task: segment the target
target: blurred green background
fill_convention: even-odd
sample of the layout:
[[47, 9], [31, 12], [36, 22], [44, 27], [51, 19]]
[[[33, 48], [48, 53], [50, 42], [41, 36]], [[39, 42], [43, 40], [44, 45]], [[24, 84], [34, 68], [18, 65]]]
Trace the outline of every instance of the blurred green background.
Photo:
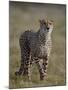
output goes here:
[[[51, 4], [42, 4], [34, 3], [18, 2], [14, 2], [10, 1], [9, 4], [9, 36], [10, 40], [9, 38], [10, 45], [9, 46], [10, 50], [9, 61], [9, 87], [12, 88], [33, 87], [44, 86], [48, 86], [65, 85], [66, 83], [66, 78], [65, 73], [66, 75], [66, 69], [65, 71], [66, 67], [65, 54], [65, 42], [66, 26], [66, 5], [61, 5], [55, 4], [57, 5]], [[40, 81], [39, 77], [39, 73], [38, 69], [36, 65], [33, 65], [32, 81], [30, 83], [28, 80], [26, 76], [16, 76], [14, 75], [15, 71], [19, 69], [21, 57], [19, 42], [19, 38], [22, 33], [27, 30], [29, 30], [38, 31], [39, 27], [39, 19], [45, 19], [48, 18], [49, 20], [53, 20], [54, 22], [54, 29], [52, 35], [52, 51], [50, 57], [49, 63], [48, 64], [47, 75], [46, 80]]]

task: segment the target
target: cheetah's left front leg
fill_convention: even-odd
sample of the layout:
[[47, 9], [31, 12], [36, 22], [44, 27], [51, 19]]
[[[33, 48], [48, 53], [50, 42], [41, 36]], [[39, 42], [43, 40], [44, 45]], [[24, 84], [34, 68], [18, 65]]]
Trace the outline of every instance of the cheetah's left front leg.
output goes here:
[[47, 75], [47, 71], [48, 61], [48, 57], [47, 55], [44, 59], [43, 57], [43, 66], [45, 77]]
[[38, 65], [40, 76], [40, 80], [43, 80], [45, 75], [44, 70], [43, 63], [43, 59], [39, 59]]

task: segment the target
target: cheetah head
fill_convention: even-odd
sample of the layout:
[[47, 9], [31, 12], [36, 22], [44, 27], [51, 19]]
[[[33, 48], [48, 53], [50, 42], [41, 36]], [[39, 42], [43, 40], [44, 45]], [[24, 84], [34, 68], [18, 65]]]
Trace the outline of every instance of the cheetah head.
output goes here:
[[53, 30], [53, 20], [46, 20], [42, 19], [44, 20], [39, 20], [40, 22], [40, 28], [43, 28], [48, 31]]

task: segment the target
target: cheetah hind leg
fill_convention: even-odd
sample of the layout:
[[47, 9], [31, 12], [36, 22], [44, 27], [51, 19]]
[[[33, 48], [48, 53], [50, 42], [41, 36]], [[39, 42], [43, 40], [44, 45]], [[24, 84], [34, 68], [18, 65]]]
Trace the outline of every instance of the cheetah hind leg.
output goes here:
[[[25, 59], [24, 57], [21, 61], [21, 64], [19, 70], [15, 72], [16, 77], [17, 75], [21, 75], [21, 74], [25, 76], [26, 75], [28, 75], [28, 62], [29, 62], [27, 57]], [[24, 62], [23, 60], [24, 58]]]
[[21, 75], [23, 71], [23, 65], [21, 64], [19, 71], [16, 71], [15, 74], [17, 76]]
[[[27, 75], [28, 73], [28, 66], [30, 53], [28, 49], [27, 51], [25, 48], [24, 52], [22, 50], [21, 54], [21, 63], [19, 71], [17, 71], [16, 70], [15, 75], [22, 75], [20, 74]], [[24, 53], [23, 55], [22, 53], [22, 51]], [[26, 53], [25, 54], [25, 52], [26, 52]]]

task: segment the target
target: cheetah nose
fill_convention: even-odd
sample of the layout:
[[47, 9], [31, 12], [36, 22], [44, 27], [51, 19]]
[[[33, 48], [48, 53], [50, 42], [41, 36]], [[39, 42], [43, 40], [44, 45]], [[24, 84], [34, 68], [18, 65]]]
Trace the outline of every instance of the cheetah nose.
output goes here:
[[47, 27], [47, 30], [49, 30], [49, 27]]

